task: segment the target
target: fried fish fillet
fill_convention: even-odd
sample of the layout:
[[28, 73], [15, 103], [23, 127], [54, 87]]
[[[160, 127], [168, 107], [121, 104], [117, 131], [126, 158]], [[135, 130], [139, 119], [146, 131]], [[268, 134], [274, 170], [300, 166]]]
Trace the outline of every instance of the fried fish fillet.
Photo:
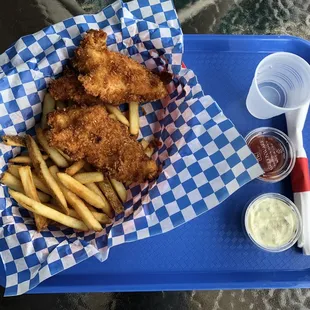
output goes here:
[[50, 145], [58, 148], [67, 154], [74, 160], [84, 159], [99, 170], [121, 182], [142, 182], [155, 178], [158, 174], [158, 168], [154, 160], [149, 159], [145, 154], [141, 144], [130, 135], [126, 126], [110, 118], [104, 106], [100, 105], [95, 106], [81, 107], [74, 106], [74, 107], [58, 110], [48, 114], [48, 123], [49, 129], [47, 134]]
[[113, 105], [117, 105], [127, 102], [144, 102], [151, 101], [163, 98], [167, 95], [167, 91], [163, 83], [159, 77], [140, 64], [126, 56], [117, 52], [109, 51], [106, 47], [107, 34], [101, 30], [89, 30], [82, 42], [75, 52], [75, 57], [73, 61], [74, 67], [80, 72], [79, 79], [83, 85], [87, 93], [104, 101]]
[[102, 100], [91, 95], [85, 92], [85, 90], [82, 84], [78, 79], [77, 74], [72, 69], [66, 68], [64, 72], [63, 76], [55, 80], [52, 80], [49, 86], [49, 91], [51, 95], [55, 100], [59, 100], [64, 101], [71, 100], [78, 104], [93, 105], [102, 103]]

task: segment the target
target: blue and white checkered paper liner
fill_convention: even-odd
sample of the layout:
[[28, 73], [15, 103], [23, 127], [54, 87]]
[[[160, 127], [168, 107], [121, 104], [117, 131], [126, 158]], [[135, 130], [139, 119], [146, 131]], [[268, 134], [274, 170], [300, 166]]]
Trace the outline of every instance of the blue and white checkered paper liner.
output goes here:
[[[72, 18], [20, 39], [4, 53], [0, 57], [0, 134], [21, 134], [26, 132], [33, 134], [34, 125], [40, 118], [42, 101], [49, 79], [62, 72], [64, 66], [78, 44], [83, 34], [90, 28], [96, 29], [101, 28], [108, 33], [108, 46], [110, 50], [118, 51], [131, 57], [151, 69], [168, 70], [175, 74], [174, 81], [169, 84], [169, 98], [165, 100], [144, 104], [145, 115], [141, 115], [141, 136], [150, 141], [155, 135], [162, 143], [153, 158], [164, 168], [157, 181], [130, 187], [124, 214], [118, 216], [113, 225], [106, 227], [102, 233], [76, 233], [71, 229], [53, 227], [39, 233], [35, 229], [33, 219], [27, 210], [21, 208], [10, 198], [6, 187], [1, 187], [0, 197], [2, 213], [0, 219], [0, 251], [6, 274], [6, 295], [16, 295], [24, 293], [38, 285], [42, 281], [94, 255], [101, 261], [107, 260], [109, 248], [125, 242], [133, 241], [166, 232], [192, 219], [216, 206], [243, 185], [261, 174], [261, 169], [240, 135], [230, 120], [226, 118], [217, 104], [211, 97], [204, 95], [195, 75], [191, 70], [181, 68], [183, 45], [182, 32], [172, 2], [161, 0], [141, 0], [125, 3], [118, 1], [95, 15], [85, 15]], [[20, 149], [1, 145], [0, 169], [5, 172], [9, 159], [19, 153]]]

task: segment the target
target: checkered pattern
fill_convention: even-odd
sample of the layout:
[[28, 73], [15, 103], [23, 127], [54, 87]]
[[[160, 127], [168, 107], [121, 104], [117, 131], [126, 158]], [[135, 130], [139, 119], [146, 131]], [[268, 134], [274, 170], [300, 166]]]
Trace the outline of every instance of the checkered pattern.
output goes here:
[[[53, 228], [37, 233], [31, 216], [28, 211], [19, 207], [9, 197], [6, 186], [0, 188], [0, 206], [3, 210], [0, 219], [0, 250], [6, 273], [6, 295], [19, 295], [33, 288], [45, 279], [94, 255], [102, 261], [107, 259], [109, 248], [122, 243], [144, 238], [168, 231], [214, 207], [247, 182], [261, 174], [261, 170], [254, 157], [230, 120], [226, 118], [217, 104], [209, 96], [205, 97], [193, 71], [181, 68], [183, 47], [181, 30], [172, 2], [163, 0], [140, 0], [127, 3], [118, 1], [94, 15], [78, 16], [44, 29], [34, 34], [23, 37], [0, 56], [0, 135], [11, 134], [34, 133], [34, 125], [39, 120], [41, 112], [41, 104], [49, 79], [60, 73], [79, 42], [83, 33], [89, 29], [103, 28], [108, 34], [107, 43], [110, 49], [127, 55], [151, 69], [172, 71], [175, 77], [168, 87], [170, 96], [166, 101], [148, 103], [143, 106], [146, 114], [141, 114], [141, 137], [151, 141], [155, 135], [162, 143], [153, 157], [163, 169], [158, 179], [152, 182], [130, 187], [129, 198], [125, 205], [125, 212], [117, 217], [113, 225], [107, 226], [102, 233], [77, 233], [65, 227]], [[20, 148], [13, 148], [1, 145], [0, 170], [6, 170], [8, 160], [20, 152]]]

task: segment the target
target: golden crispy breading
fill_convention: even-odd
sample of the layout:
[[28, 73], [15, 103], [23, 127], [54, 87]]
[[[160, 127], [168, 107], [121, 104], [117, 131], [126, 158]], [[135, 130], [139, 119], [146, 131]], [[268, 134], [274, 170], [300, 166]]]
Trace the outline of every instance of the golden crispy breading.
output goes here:
[[74, 67], [80, 72], [79, 79], [82, 83], [87, 93], [99, 98], [104, 101], [114, 105], [118, 105], [127, 102], [144, 102], [151, 101], [163, 98], [167, 95], [167, 91], [163, 83], [158, 76], [154, 74], [146, 68], [135, 61], [124, 55], [116, 52], [109, 51], [106, 47], [106, 42], [107, 36], [105, 32], [101, 30], [90, 30], [82, 41], [75, 53], [75, 58], [73, 61]]
[[154, 178], [158, 175], [158, 168], [155, 162], [145, 155], [141, 144], [136, 141], [134, 137], [131, 137], [126, 126], [110, 118], [104, 106], [100, 105], [95, 106], [81, 107], [73, 107], [55, 111], [48, 114], [48, 139], [51, 146], [59, 148], [74, 160], [84, 159], [101, 171], [121, 182], [143, 182], [148, 179], [150, 180]]
[[55, 100], [59, 100], [64, 101], [71, 100], [78, 104], [94, 105], [102, 103], [102, 100], [86, 93], [83, 86], [79, 80], [77, 75], [72, 69], [66, 68], [63, 76], [55, 80], [52, 80], [49, 86], [49, 91], [51, 95]]

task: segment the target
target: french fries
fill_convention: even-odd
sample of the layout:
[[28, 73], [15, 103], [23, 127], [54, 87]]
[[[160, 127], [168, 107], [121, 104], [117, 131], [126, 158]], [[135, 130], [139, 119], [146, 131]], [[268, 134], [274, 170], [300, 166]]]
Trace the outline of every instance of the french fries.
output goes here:
[[[19, 169], [19, 173], [24, 190], [25, 194], [30, 198], [38, 202], [40, 202], [33, 180], [30, 166], [21, 166]], [[48, 226], [48, 221], [44, 216], [34, 213], [34, 217], [37, 229], [40, 233], [40, 231]]]
[[25, 194], [30, 198], [35, 200], [39, 202], [39, 198], [32, 178], [31, 169], [29, 166], [21, 166], [19, 169], [19, 173], [24, 190]]
[[79, 216], [87, 226], [90, 229], [92, 229], [96, 231], [101, 231], [102, 227], [92, 214], [91, 212], [82, 200], [76, 195], [71, 191], [64, 186], [59, 179], [58, 174], [57, 176], [59, 169], [55, 166], [53, 166], [49, 168], [49, 169], [62, 191], [69, 204], [73, 207]]
[[120, 122], [129, 127], [130, 125], [128, 120], [122, 113], [119, 109], [118, 107], [109, 104], [105, 104], [106, 108], [107, 109], [109, 113], [114, 114], [115, 116]]
[[98, 182], [98, 184], [101, 190], [105, 196], [116, 213], [120, 213], [124, 211], [124, 208], [118, 197], [114, 191], [111, 184], [107, 178], [104, 181], [100, 182]]
[[150, 145], [145, 149], [145, 153], [148, 157], [152, 157], [152, 156], [154, 152], [154, 147]]
[[47, 114], [55, 110], [55, 104], [56, 104], [54, 99], [53, 99], [49, 93], [47, 93], [44, 98], [42, 112], [41, 124], [41, 128], [44, 129], [47, 127]]
[[37, 128], [36, 130], [37, 138], [40, 144], [43, 148], [44, 150], [57, 166], [60, 167], [65, 168], [69, 166], [68, 162], [67, 161], [56, 149], [49, 146], [47, 141], [43, 133], [43, 131], [41, 128]]
[[88, 183], [84, 184], [86, 187], [92, 191], [97, 194], [103, 199], [105, 199], [105, 197], [99, 188], [95, 183]]
[[140, 142], [144, 150], [148, 147], [149, 143], [149, 142], [144, 139], [143, 138]]
[[75, 162], [69, 167], [64, 171], [71, 176], [72, 176], [82, 169], [84, 166], [86, 162], [84, 160], [80, 160], [76, 162]]
[[[31, 158], [28, 156], [18, 156], [14, 158], [10, 158], [9, 163], [20, 164], [31, 165], [32, 163]], [[43, 159], [44, 160], [48, 159], [48, 155], [42, 155]]]
[[[26, 147], [25, 136], [11, 135], [4, 135], [0, 138], [2, 139], [2, 143], [9, 146], [24, 147]], [[44, 150], [40, 148], [42, 147], [38, 147], [41, 149], [39, 150]]]
[[[24, 189], [22, 184], [20, 180], [8, 172], [6, 172], [2, 174], [0, 182], [5, 185], [9, 187], [9, 188], [19, 192], [24, 193]], [[45, 194], [46, 193], [38, 192], [37, 192], [39, 199], [42, 202], [47, 202], [50, 200], [50, 196]]]
[[[93, 211], [91, 212], [94, 217], [99, 223], [104, 224], [110, 224], [111, 222], [111, 220], [106, 214], [95, 211]], [[69, 209], [69, 215], [72, 217], [79, 219], [81, 219], [81, 218], [78, 213], [74, 210], [73, 209]]]
[[[26, 147], [29, 153], [10, 159], [8, 170], [1, 177], [0, 182], [8, 186], [10, 195], [22, 206], [34, 213], [35, 220], [38, 231], [46, 227], [50, 220], [81, 231], [93, 230], [98, 232], [103, 230], [101, 224], [109, 224], [115, 213], [122, 213], [124, 209], [122, 203], [127, 201], [127, 192], [125, 186], [120, 182], [105, 176], [102, 172], [94, 171], [93, 167], [83, 159], [76, 162], [61, 150], [50, 146], [44, 134], [44, 130], [47, 126], [47, 114], [57, 109], [62, 109], [73, 104], [54, 100], [48, 92], [44, 99], [42, 111], [41, 128], [35, 129], [38, 143], [29, 135], [22, 136], [6, 135], [2, 137], [3, 143], [10, 146]], [[128, 113], [122, 113], [118, 107], [109, 104], [105, 105], [111, 119], [118, 121], [129, 127], [130, 134], [137, 136], [139, 132], [139, 102], [130, 102]], [[153, 153], [155, 148], [142, 138], [141, 144], [145, 152], [150, 157]], [[97, 211], [100, 208], [103, 213]]]
[[101, 209], [110, 217], [112, 217], [112, 213], [110, 209], [102, 199], [101, 197], [90, 190], [85, 186], [76, 180], [72, 177], [65, 173], [60, 173], [61, 172], [57, 173], [57, 175], [60, 180], [63, 184], [65, 186], [74, 193], [78, 196], [83, 199], [91, 205], [97, 208]]
[[46, 184], [49, 188], [53, 196], [64, 210], [65, 214], [68, 214], [68, 208], [66, 200], [64, 196], [57, 183], [52, 176], [46, 164], [38, 147], [38, 146], [34, 140], [31, 136], [27, 135], [26, 138], [26, 143], [29, 153], [31, 159], [34, 167], [38, 175], [44, 180]]
[[36, 188], [47, 194], [52, 196], [52, 194], [50, 190], [44, 182], [36, 175], [34, 171], [32, 173], [33, 180]]
[[[97, 221], [102, 224], [110, 224], [111, 222], [111, 220], [106, 214], [98, 212], [95, 210], [90, 212], [92, 213], [92, 214]], [[73, 209], [69, 208], [69, 216], [73, 217], [77, 219], [81, 219], [81, 218], [77, 212]], [[48, 203], [47, 206], [61, 212], [60, 208], [58, 206]]]
[[7, 171], [17, 178], [20, 179], [19, 173], [18, 168], [19, 170], [20, 165], [10, 165], [9, 164], [8, 169]]
[[132, 184], [132, 181], [127, 181], [124, 185], [128, 187], [129, 186]]
[[134, 135], [138, 135], [139, 133], [140, 126], [139, 121], [139, 103], [137, 102], [132, 102], [130, 103], [129, 104], [129, 121], [130, 125], [129, 128], [130, 134]]
[[[36, 192], [38, 193], [39, 200], [43, 203], [50, 201], [51, 197], [48, 195], [42, 192], [38, 192], [40, 191]], [[22, 191], [21, 193], [23, 193]]]
[[[92, 191], [100, 196], [104, 202], [108, 207], [111, 211], [111, 207], [108, 201], [99, 188], [95, 183], [86, 183], [85, 186]], [[91, 211], [94, 208], [90, 205], [87, 206], [89, 207]], [[95, 211], [94, 209], [93, 211]]]
[[127, 198], [127, 191], [124, 185], [120, 182], [114, 179], [110, 178], [110, 181], [115, 191], [120, 199], [123, 203], [126, 202]]
[[78, 173], [73, 176], [75, 180], [76, 180], [83, 184], [98, 182], [100, 182], [104, 180], [104, 176], [102, 172], [85, 172], [83, 173]]
[[64, 214], [49, 207], [28, 197], [23, 194], [16, 191], [10, 189], [9, 194], [21, 205], [30, 211], [55, 221], [68, 227], [74, 228], [74, 229], [82, 231], [88, 231], [88, 227], [81, 221], [77, 219]]
[[97, 212], [96, 208], [92, 207], [92, 206], [85, 202], [85, 204], [89, 210], [93, 212]]
[[19, 136], [15, 135], [6, 135], [2, 136], [2, 141], [5, 145], [12, 146], [25, 147], [25, 141], [24, 137]]
[[151, 157], [153, 155], [154, 151], [154, 146], [150, 143], [144, 139], [143, 138], [140, 142], [144, 150], [146, 155], [149, 157]]
[[116, 116], [114, 115], [116, 114], [109, 114], [109, 117], [114, 120], [117, 120]]
[[[92, 213], [87, 207], [81, 199], [77, 197], [73, 192], [68, 191], [66, 195], [66, 196], [69, 202], [70, 200], [71, 205], [74, 209], [78, 215], [80, 219], [82, 219], [89, 229], [92, 230], [99, 232], [103, 230], [102, 226]], [[70, 208], [69, 210], [69, 215], [70, 213]]]
[[[106, 203], [109, 207], [111, 210], [111, 206], [115, 211], [115, 209], [119, 210], [123, 209], [123, 206], [120, 206], [120, 202], [109, 181], [110, 180], [104, 179], [103, 181], [96, 183], [98, 184], [92, 183], [88, 183], [84, 185], [103, 198], [102, 199], [106, 202]], [[91, 166], [85, 165], [84, 167], [86, 171], [91, 172], [94, 170]], [[113, 208], [112, 204], [115, 204]], [[98, 187], [99, 185], [100, 189]]]
[[73, 161], [72, 158], [71, 158], [61, 150], [57, 148], [56, 148], [59, 153], [69, 162], [72, 162]]
[[1, 183], [6, 185], [10, 188], [17, 191], [25, 193], [24, 192], [24, 191], [21, 181], [9, 173], [7, 172], [6, 172], [2, 174], [1, 179]]
[[[36, 188], [49, 195], [51, 195], [51, 192], [42, 180], [32, 171], [32, 177]], [[8, 172], [15, 176], [16, 178], [20, 179], [19, 171], [17, 170], [22, 166], [16, 165], [10, 165], [8, 168]]]

